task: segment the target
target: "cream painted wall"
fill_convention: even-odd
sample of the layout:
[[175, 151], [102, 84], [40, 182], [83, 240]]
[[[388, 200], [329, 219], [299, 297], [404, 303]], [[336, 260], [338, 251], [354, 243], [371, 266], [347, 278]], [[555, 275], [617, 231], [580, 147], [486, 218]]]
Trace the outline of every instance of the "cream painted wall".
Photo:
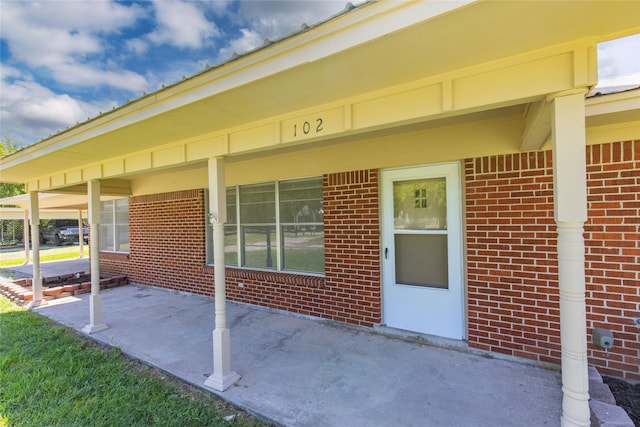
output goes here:
[[[400, 167], [444, 162], [485, 155], [518, 152], [525, 121], [520, 113], [512, 115], [473, 122], [398, 133], [386, 130], [383, 135], [358, 138], [348, 142], [324, 141], [313, 144], [239, 157], [229, 157], [226, 166], [227, 185], [233, 185], [320, 175], [328, 173], [375, 168]], [[207, 187], [207, 176], [206, 163], [191, 170], [173, 171], [169, 170], [159, 174], [141, 176], [132, 180], [132, 195], [140, 195]]]
[[[330, 173], [375, 168], [387, 168], [439, 163], [476, 157], [519, 152], [525, 122], [522, 114], [516, 113], [511, 115], [465, 123], [460, 123], [426, 129], [401, 132], [385, 131], [380, 135], [358, 137], [346, 142], [329, 140], [285, 149], [227, 158], [226, 173], [227, 185], [233, 185], [320, 175]], [[190, 168], [177, 171], [167, 170], [134, 178], [131, 182], [132, 196], [208, 187], [206, 162]], [[612, 125], [587, 128], [587, 144], [596, 144], [634, 139], [640, 139], [640, 122], [629, 122]], [[547, 150], [552, 148], [548, 143], [542, 149]]]
[[587, 145], [597, 144], [621, 141], [636, 140], [640, 140], [640, 120], [632, 121], [607, 125], [588, 127], [586, 130]]
[[319, 143], [310, 148], [281, 153], [270, 153], [263, 157], [240, 161], [229, 160], [227, 179], [229, 184], [240, 184], [267, 180], [292, 178], [363, 169], [399, 167], [443, 162], [484, 155], [514, 152], [518, 150], [524, 126], [524, 120], [520, 114], [511, 116], [404, 133], [392, 133], [345, 143]]
[[161, 173], [150, 175], [145, 175], [132, 179], [131, 184], [132, 196], [170, 192], [191, 189], [205, 188], [208, 186], [207, 169], [206, 162], [201, 165], [193, 169], [176, 171], [166, 170]]

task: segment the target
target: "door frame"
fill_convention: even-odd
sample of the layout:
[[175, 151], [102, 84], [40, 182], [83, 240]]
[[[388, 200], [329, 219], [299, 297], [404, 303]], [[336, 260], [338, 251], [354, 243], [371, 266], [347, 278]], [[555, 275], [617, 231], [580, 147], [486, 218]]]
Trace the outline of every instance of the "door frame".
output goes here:
[[[388, 222], [389, 215], [393, 216], [393, 197], [389, 192], [386, 175], [390, 172], [407, 171], [407, 180], [449, 175], [454, 172], [457, 178], [453, 184], [447, 179], [447, 196], [451, 193], [449, 186], [454, 185], [454, 190], [457, 195], [457, 205], [453, 214], [454, 221], [448, 224], [447, 230], [459, 243], [454, 250], [459, 263], [457, 268], [449, 266], [450, 280], [459, 280], [458, 295], [453, 299], [457, 299], [460, 316], [459, 331], [453, 339], [466, 340], [468, 333], [468, 324], [466, 263], [465, 250], [466, 244], [464, 228], [464, 198], [462, 173], [463, 167], [460, 161], [443, 163], [418, 165], [406, 167], [382, 169], [380, 182], [381, 188], [381, 260], [382, 269], [381, 273], [382, 317], [382, 324], [391, 327], [387, 323], [387, 318], [388, 299], [387, 286], [411, 286], [409, 285], [396, 285], [395, 280], [395, 265], [390, 265], [385, 258], [385, 249], [389, 247], [389, 242], [393, 240], [395, 235], [393, 227], [389, 227]], [[443, 290], [434, 289], [435, 293]], [[446, 171], [440, 174], [439, 171]], [[392, 182], [396, 180], [392, 178]]]

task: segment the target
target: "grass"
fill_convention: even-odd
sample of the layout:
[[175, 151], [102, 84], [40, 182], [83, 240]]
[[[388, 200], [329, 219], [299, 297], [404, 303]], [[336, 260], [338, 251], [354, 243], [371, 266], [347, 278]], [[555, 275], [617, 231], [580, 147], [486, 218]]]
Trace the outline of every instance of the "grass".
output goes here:
[[[70, 245], [72, 246], [48, 247], [42, 248], [40, 252], [40, 261], [43, 262], [56, 261], [77, 258], [79, 255], [79, 245]], [[24, 263], [24, 249], [11, 251], [7, 250], [0, 252], [0, 268], [4, 268], [17, 265], [20, 265]], [[83, 250], [85, 257], [88, 257], [89, 253], [89, 245], [84, 245]]]
[[[92, 341], [78, 335], [71, 329], [58, 325], [36, 313], [19, 308], [4, 297], [0, 298], [0, 426], [232, 426], [265, 426], [257, 420], [200, 389], [186, 384], [149, 367], [124, 357], [118, 349], [102, 347]], [[230, 423], [223, 419], [227, 415], [236, 415]]]

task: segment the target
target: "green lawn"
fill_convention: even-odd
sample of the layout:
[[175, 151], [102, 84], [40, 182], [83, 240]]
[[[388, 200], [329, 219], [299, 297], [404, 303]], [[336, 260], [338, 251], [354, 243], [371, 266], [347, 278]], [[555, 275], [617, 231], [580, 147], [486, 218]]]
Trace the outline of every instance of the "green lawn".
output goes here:
[[[19, 308], [4, 297], [0, 298], [0, 426], [189, 426], [264, 425], [248, 415], [199, 389], [183, 383], [165, 374], [124, 357], [118, 349], [105, 348], [33, 312]], [[223, 419], [228, 415], [237, 415], [230, 423]]]
[[[79, 255], [79, 245], [70, 245], [72, 246], [46, 247], [40, 250], [40, 261], [43, 262], [54, 261], [77, 258]], [[4, 268], [17, 265], [20, 265], [24, 263], [24, 249], [16, 250], [5, 250], [0, 253], [0, 268]], [[89, 254], [89, 246], [84, 244], [83, 249], [84, 254], [87, 258]], [[32, 256], [31, 251], [30, 254]]]

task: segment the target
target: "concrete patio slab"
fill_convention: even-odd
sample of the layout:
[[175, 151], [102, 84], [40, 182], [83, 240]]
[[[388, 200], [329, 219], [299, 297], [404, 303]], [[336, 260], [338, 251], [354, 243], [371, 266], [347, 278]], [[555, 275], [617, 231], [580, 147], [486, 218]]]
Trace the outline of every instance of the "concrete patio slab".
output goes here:
[[[69, 260], [45, 262], [40, 264], [41, 277], [53, 277], [71, 273], [84, 272], [89, 274], [90, 268], [90, 263], [89, 258], [78, 258]], [[0, 275], [4, 277], [13, 279], [24, 278], [28, 278], [32, 277], [33, 269], [33, 263], [26, 264], [0, 269]]]
[[[367, 329], [276, 313], [244, 305], [228, 303], [228, 315], [232, 344], [232, 368], [242, 376], [239, 382], [223, 393], [214, 392], [226, 400], [276, 424], [289, 426], [559, 426], [561, 414], [561, 380], [559, 372], [517, 362], [388, 337]], [[214, 300], [210, 298], [147, 287], [132, 285], [103, 291], [104, 317], [110, 329], [90, 335], [96, 340], [119, 348], [125, 353], [201, 387], [212, 371], [212, 332], [214, 325]], [[88, 294], [59, 300], [37, 309], [39, 313], [80, 331], [89, 321], [89, 301]]]

